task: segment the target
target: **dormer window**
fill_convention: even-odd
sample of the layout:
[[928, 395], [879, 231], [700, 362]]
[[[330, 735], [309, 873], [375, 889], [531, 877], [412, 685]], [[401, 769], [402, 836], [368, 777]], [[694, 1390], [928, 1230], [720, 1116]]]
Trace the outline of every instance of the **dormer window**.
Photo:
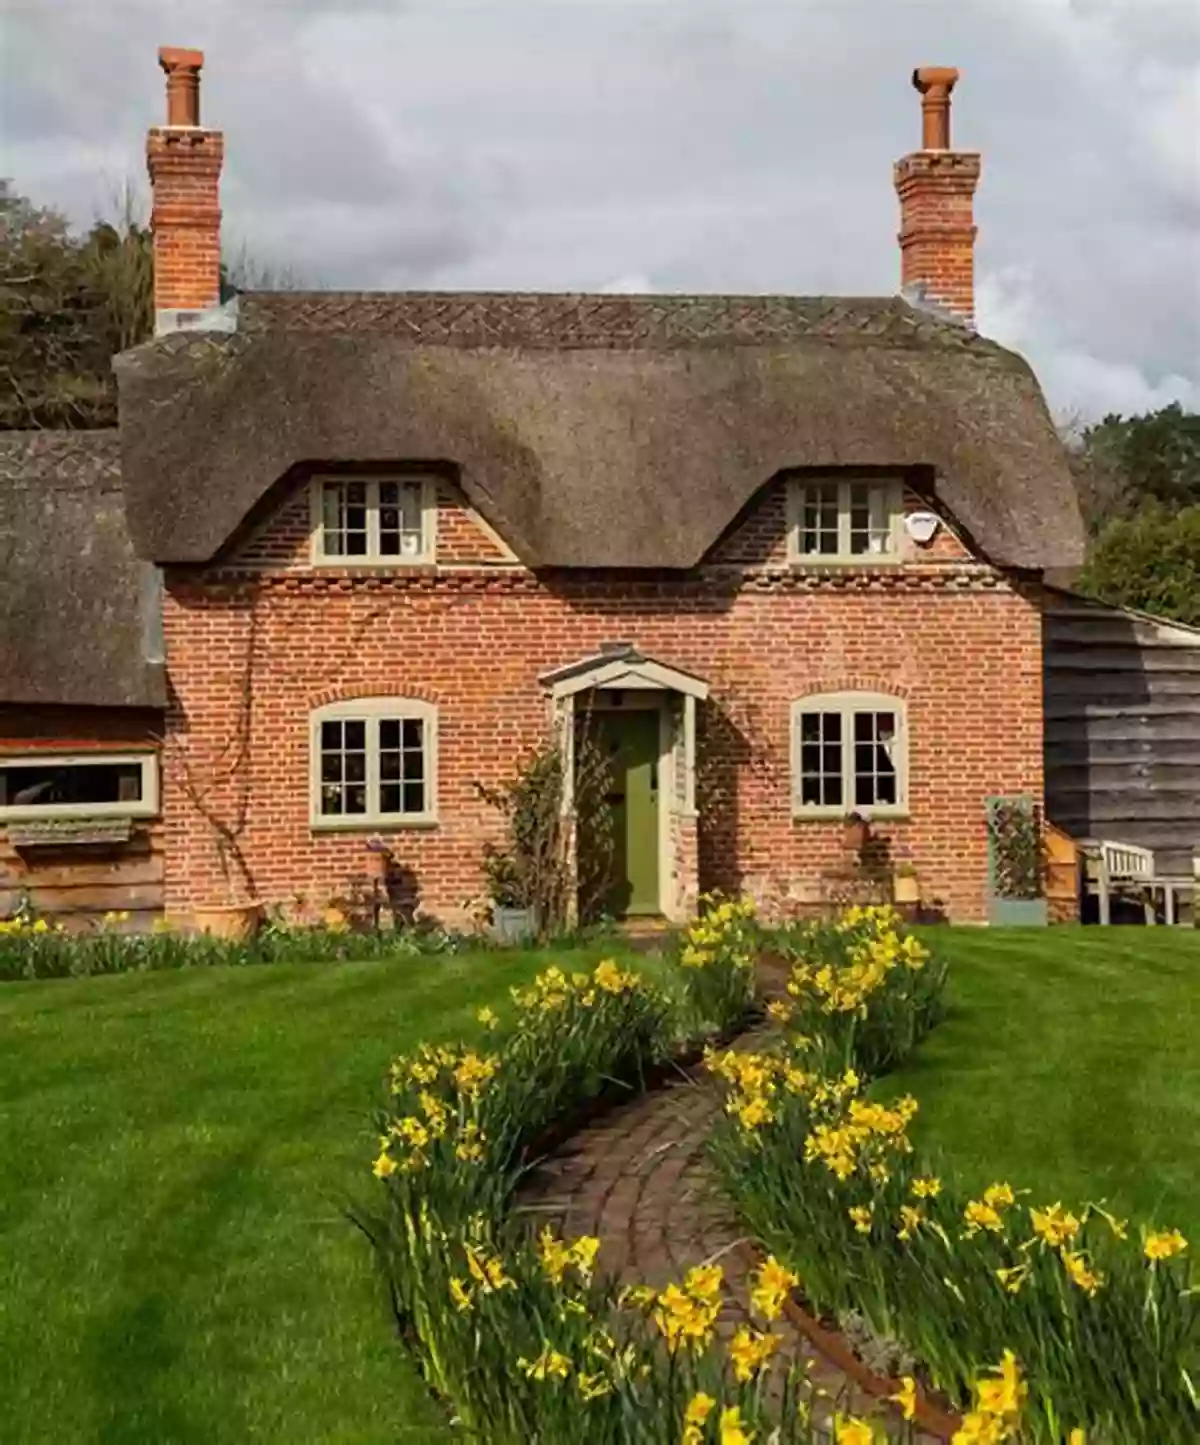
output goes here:
[[793, 479], [790, 487], [789, 550], [792, 561], [814, 565], [835, 564], [871, 565], [899, 560], [903, 493], [902, 484], [896, 479], [812, 479]]
[[434, 551], [435, 487], [431, 479], [422, 477], [378, 478], [323, 478], [313, 482], [313, 563], [338, 566], [400, 566], [433, 561]]

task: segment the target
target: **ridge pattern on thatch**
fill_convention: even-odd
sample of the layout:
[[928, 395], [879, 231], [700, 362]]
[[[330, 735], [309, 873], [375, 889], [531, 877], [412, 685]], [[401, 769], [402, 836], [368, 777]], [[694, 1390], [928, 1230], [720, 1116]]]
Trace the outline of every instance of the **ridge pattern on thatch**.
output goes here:
[[164, 702], [161, 668], [145, 660], [153, 649], [155, 570], [135, 556], [127, 530], [121, 482], [119, 441], [116, 431], [0, 432], [0, 703], [158, 708]]
[[242, 297], [239, 330], [232, 334], [179, 333], [118, 357], [124, 472], [132, 535], [140, 555], [161, 563], [209, 562], [271, 487], [283, 478], [345, 464], [390, 468], [431, 463], [446, 469], [485, 520], [531, 568], [694, 568], [755, 496], [782, 471], [836, 469], [900, 472], [942, 500], [971, 546], [991, 562], [1018, 568], [1076, 565], [1083, 534], [1072, 479], [1035, 378], [1021, 357], [899, 300], [754, 297], [283, 295]]
[[896, 298], [675, 295], [662, 296], [561, 293], [278, 293], [249, 293], [239, 298], [239, 329], [249, 333], [278, 330], [342, 334], [384, 333], [427, 345], [569, 349], [605, 349], [785, 344], [818, 340], [848, 343], [936, 345], [949, 351], [989, 345], [964, 327], [944, 323]]

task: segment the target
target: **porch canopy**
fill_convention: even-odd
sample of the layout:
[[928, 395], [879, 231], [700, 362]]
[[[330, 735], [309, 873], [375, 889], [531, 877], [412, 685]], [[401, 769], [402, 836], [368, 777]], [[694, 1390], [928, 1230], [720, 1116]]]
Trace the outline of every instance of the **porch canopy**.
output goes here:
[[598, 653], [541, 675], [539, 681], [555, 701], [565, 700], [589, 689], [642, 689], [676, 693], [693, 701], [706, 699], [709, 691], [707, 682], [643, 653], [631, 642], [605, 644]]
[[695, 815], [696, 703], [707, 699], [710, 687], [703, 679], [642, 652], [631, 642], [606, 643], [597, 653], [540, 675], [539, 681], [548, 694], [557, 720], [561, 726], [560, 735], [570, 779], [573, 775], [574, 729], [572, 724], [579, 700], [629, 691], [661, 695], [662, 743], [661, 758], [670, 770], [670, 811], [686, 816]]

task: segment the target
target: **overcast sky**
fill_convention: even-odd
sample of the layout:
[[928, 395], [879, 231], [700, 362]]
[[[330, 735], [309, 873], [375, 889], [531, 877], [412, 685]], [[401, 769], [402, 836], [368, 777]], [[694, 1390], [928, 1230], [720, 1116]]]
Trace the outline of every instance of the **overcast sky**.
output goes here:
[[203, 48], [202, 120], [226, 131], [225, 239], [319, 287], [890, 294], [898, 288], [897, 213], [890, 165], [919, 142], [919, 101], [908, 80], [915, 64], [957, 64], [953, 143], [984, 152], [977, 205], [979, 329], [1027, 353], [1059, 415], [1143, 410], [1176, 399], [1200, 411], [1200, 0], [473, 0], [0, 0], [1, 169], [21, 191], [88, 224], [129, 176], [143, 184], [143, 130], [165, 114], [159, 44]]

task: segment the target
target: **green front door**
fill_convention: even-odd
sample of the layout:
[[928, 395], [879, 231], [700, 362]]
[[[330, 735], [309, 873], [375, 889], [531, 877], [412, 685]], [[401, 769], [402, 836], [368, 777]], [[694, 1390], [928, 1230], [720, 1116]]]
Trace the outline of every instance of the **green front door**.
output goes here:
[[659, 880], [658, 780], [660, 747], [658, 710], [633, 709], [626, 711], [605, 711], [594, 714], [597, 741], [609, 760], [609, 792], [607, 796], [612, 832], [612, 860], [606, 912], [613, 916], [657, 914], [661, 911]]

